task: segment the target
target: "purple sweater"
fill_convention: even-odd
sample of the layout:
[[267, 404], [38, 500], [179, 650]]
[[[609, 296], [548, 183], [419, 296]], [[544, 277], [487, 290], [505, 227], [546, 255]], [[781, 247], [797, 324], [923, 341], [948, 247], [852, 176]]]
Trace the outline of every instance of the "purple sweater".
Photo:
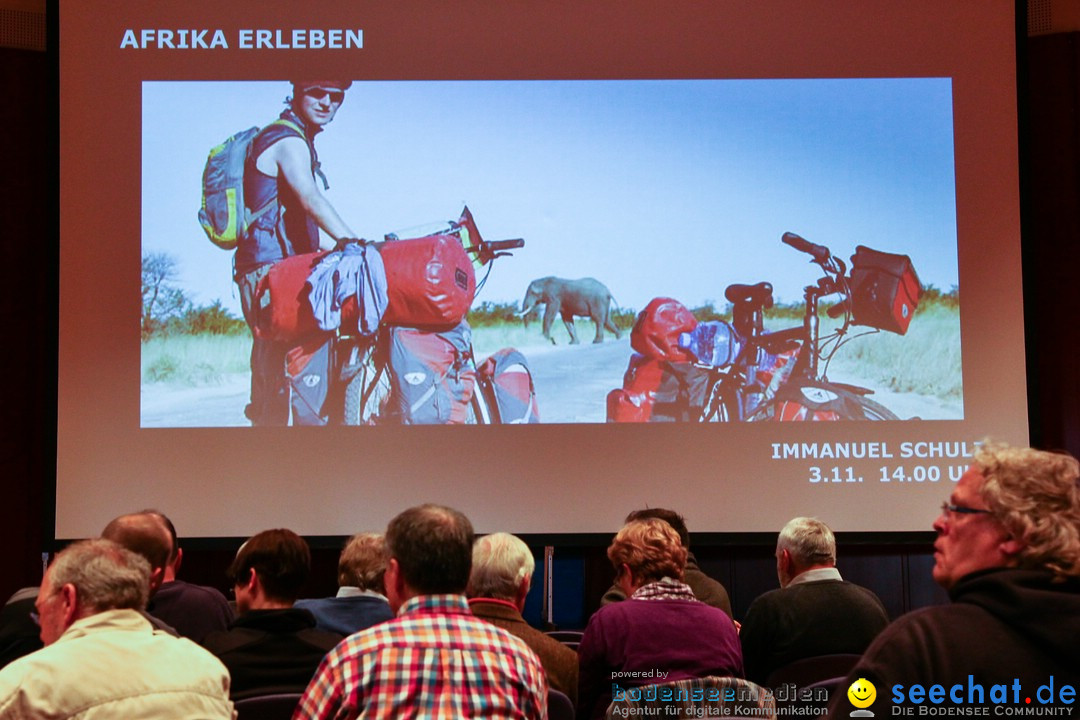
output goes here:
[[590, 618], [579, 649], [578, 718], [602, 718], [611, 700], [613, 683], [623, 688], [708, 676], [744, 676], [740, 644], [734, 623], [725, 612], [696, 600], [674, 599], [632, 599], [604, 606]]

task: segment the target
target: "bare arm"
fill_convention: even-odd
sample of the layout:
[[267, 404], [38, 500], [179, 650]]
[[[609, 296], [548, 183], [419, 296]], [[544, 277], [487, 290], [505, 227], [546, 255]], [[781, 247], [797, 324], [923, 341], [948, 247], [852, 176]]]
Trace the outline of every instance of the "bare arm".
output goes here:
[[306, 142], [298, 137], [285, 137], [272, 145], [256, 160], [259, 169], [271, 176], [282, 176], [296, 194], [305, 211], [315, 220], [319, 227], [335, 240], [356, 237], [355, 233], [347, 226], [330, 203], [320, 192], [311, 174], [311, 156]]

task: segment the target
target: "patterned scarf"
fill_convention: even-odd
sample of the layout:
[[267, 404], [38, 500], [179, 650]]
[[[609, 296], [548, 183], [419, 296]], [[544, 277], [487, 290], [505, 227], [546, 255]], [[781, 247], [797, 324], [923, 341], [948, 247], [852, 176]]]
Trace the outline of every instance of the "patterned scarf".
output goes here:
[[698, 601], [690, 587], [682, 582], [665, 576], [660, 580], [645, 585], [639, 588], [631, 595], [631, 599], [640, 600], [669, 600]]

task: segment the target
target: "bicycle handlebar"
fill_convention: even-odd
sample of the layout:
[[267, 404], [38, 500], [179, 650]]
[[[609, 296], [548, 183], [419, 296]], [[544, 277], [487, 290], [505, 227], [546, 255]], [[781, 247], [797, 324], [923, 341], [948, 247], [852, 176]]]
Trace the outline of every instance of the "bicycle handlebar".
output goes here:
[[851, 302], [850, 298], [845, 298], [844, 300], [827, 308], [826, 313], [829, 317], [835, 319], [843, 315], [849, 311], [851, 306]]
[[831, 252], [827, 247], [815, 244], [808, 241], [796, 234], [791, 232], [785, 232], [782, 237], [782, 241], [797, 250], [803, 252], [812, 256], [815, 262], [822, 264], [826, 263], [831, 257]]
[[524, 247], [525, 243], [524, 239], [520, 238], [494, 241], [481, 241], [481, 252], [495, 253], [518, 248]]

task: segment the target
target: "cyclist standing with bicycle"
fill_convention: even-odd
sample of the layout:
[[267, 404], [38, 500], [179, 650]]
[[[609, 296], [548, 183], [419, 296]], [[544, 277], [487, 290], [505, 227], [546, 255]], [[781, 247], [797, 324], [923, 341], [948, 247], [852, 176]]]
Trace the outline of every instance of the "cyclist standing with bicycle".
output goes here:
[[352, 81], [312, 80], [292, 82], [292, 96], [286, 99], [287, 107], [276, 120], [265, 127], [253, 139], [244, 170], [245, 211], [251, 219], [247, 230], [238, 240], [234, 264], [234, 278], [239, 288], [243, 315], [253, 334], [251, 357], [251, 395], [244, 413], [254, 425], [287, 425], [289, 418], [289, 397], [284, 368], [287, 345], [260, 337], [254, 332], [257, 324], [255, 293], [257, 284], [275, 263], [287, 257], [320, 250], [320, 228], [334, 241], [356, 237], [319, 189], [315, 176], [320, 178], [324, 190], [329, 189], [314, 146], [314, 137], [334, 118]]

